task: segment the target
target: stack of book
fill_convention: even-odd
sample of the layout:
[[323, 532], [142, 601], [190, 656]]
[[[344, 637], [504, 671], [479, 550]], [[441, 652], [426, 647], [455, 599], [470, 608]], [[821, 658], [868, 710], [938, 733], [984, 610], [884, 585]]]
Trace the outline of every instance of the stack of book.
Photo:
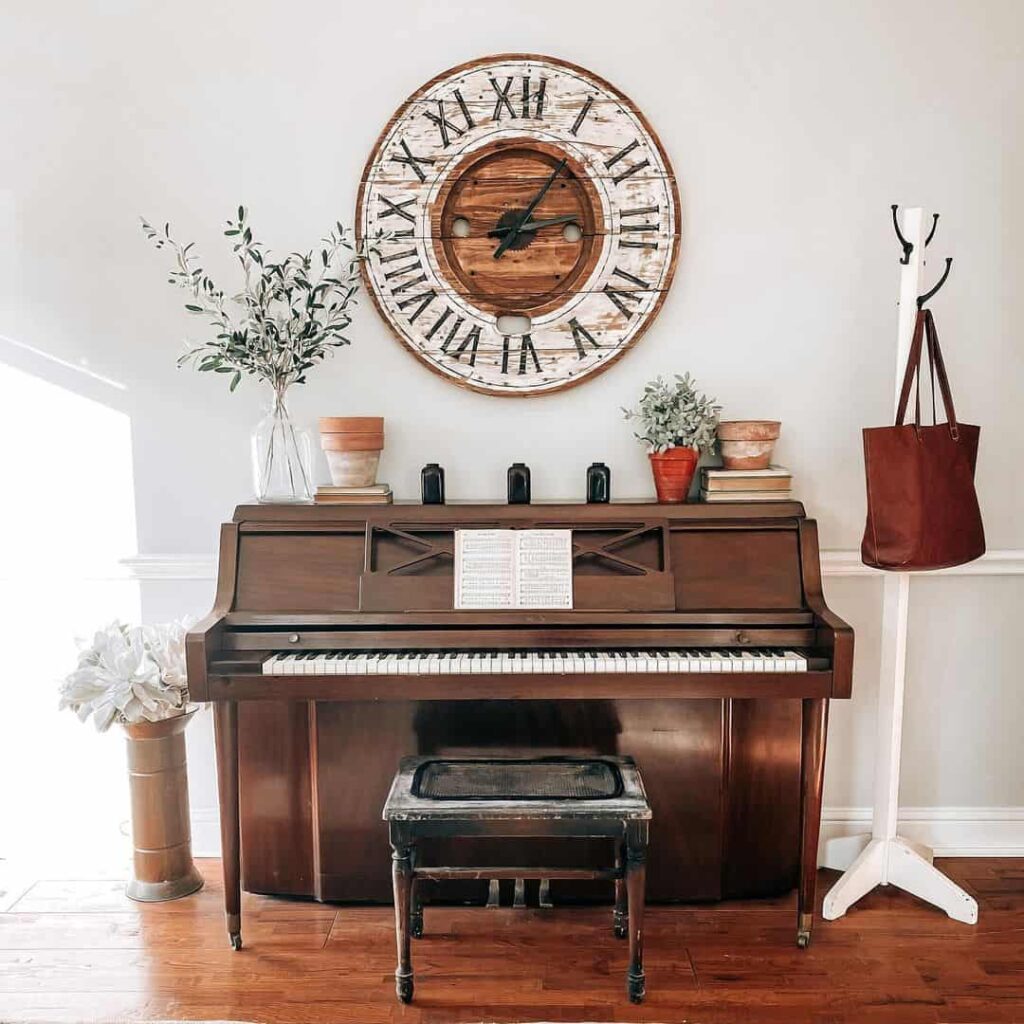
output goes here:
[[375, 484], [368, 486], [359, 487], [325, 486], [318, 487], [315, 496], [315, 504], [353, 504], [357, 505], [376, 504], [391, 504], [393, 499], [390, 484]]
[[741, 502], [791, 500], [792, 494], [792, 476], [789, 470], [778, 466], [772, 466], [766, 469], [752, 470], [729, 470], [718, 468], [705, 468], [701, 470], [701, 500], [708, 502]]

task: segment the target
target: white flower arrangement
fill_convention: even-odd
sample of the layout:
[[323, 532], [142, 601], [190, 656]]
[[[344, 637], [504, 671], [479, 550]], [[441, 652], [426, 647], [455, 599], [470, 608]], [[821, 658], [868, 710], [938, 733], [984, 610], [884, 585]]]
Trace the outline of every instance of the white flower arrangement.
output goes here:
[[182, 714], [189, 703], [184, 655], [184, 639], [189, 624], [186, 620], [151, 626], [131, 626], [115, 621], [94, 635], [91, 644], [81, 641], [77, 668], [66, 677], [61, 687], [60, 708], [71, 708], [84, 723], [91, 715], [98, 731], [106, 731], [112, 723], [133, 724], [144, 721], [155, 722]]

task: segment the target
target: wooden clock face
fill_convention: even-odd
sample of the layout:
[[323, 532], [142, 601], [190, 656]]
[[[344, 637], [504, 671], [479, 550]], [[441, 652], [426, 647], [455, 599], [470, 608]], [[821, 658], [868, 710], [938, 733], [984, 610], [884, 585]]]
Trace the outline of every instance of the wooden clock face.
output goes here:
[[679, 202], [674, 176], [656, 135], [630, 101], [601, 78], [573, 65], [547, 57], [511, 55], [481, 59], [441, 74], [407, 100], [385, 128], [367, 162], [359, 193], [356, 221], [359, 238], [391, 234], [363, 265], [366, 284], [379, 310], [405, 345], [434, 371], [475, 390], [502, 395], [536, 395], [571, 386], [604, 369], [636, 341], [656, 315], [672, 279], [679, 246]]

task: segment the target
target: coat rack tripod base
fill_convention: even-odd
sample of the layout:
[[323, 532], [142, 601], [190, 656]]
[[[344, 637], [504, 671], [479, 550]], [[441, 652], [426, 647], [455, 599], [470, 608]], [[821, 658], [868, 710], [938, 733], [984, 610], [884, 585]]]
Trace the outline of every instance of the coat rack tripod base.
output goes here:
[[[850, 906], [879, 885], [894, 885], [943, 910], [950, 918], [968, 924], [977, 924], [978, 908], [976, 900], [933, 865], [931, 849], [897, 834], [900, 768], [903, 721], [910, 578], [908, 573], [886, 573], [884, 585], [873, 822], [871, 835], [838, 838], [825, 843], [824, 867], [847, 868], [823, 900], [823, 918], [831, 921], [844, 915]], [[924, 233], [923, 212], [919, 207], [904, 210], [901, 233], [894, 206], [893, 217], [904, 252], [901, 274], [896, 392], [898, 397], [902, 371], [907, 359], [918, 302], [925, 247], [935, 234], [937, 215], [926, 240]], [[949, 272], [949, 261], [941, 281], [922, 301], [935, 294]]]

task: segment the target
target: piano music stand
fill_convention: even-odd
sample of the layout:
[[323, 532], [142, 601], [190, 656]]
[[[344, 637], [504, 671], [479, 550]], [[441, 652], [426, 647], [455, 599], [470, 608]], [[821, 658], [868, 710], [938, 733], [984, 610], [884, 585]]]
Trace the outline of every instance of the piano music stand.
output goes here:
[[[872, 834], [833, 839], [826, 845], [825, 866], [840, 868], [850, 865], [824, 898], [823, 917], [830, 921], [843, 916], [851, 905], [879, 885], [895, 885], [945, 911], [950, 918], [969, 924], [978, 923], [977, 901], [933, 865], [931, 848], [898, 835], [897, 830], [910, 580], [910, 573], [885, 572], [884, 585], [874, 800]], [[925, 244], [923, 209], [904, 209], [902, 224], [906, 263], [901, 266], [899, 321], [896, 366], [896, 403], [910, 346], [921, 288]]]

